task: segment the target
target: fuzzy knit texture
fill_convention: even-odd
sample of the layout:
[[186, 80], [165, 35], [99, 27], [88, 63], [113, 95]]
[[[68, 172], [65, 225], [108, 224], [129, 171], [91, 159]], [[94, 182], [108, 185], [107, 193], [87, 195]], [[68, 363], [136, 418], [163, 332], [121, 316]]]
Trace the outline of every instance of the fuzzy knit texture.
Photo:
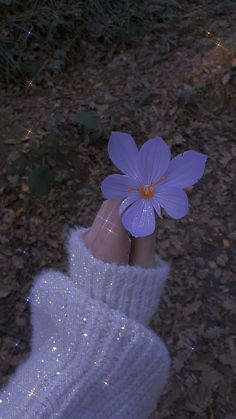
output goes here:
[[170, 359], [165, 343], [147, 326], [157, 308], [164, 285], [170, 271], [170, 264], [155, 254], [156, 266], [149, 269], [135, 266], [106, 263], [94, 257], [84, 243], [82, 235], [88, 230], [80, 225], [69, 229], [65, 242], [68, 256], [68, 275], [48, 267], [36, 275], [30, 293], [32, 333], [31, 351], [29, 355], [16, 370], [0, 393], [0, 419], [121, 419], [147, 419], [156, 408], [160, 396], [168, 380], [170, 367]]

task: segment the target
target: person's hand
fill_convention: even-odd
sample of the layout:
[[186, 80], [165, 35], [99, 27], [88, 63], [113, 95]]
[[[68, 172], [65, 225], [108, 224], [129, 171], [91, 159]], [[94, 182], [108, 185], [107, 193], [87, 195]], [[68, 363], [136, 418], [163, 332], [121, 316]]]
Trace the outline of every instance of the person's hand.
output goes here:
[[[118, 210], [122, 199], [117, 200], [105, 200], [101, 206], [97, 214], [91, 227], [85, 233], [83, 237], [84, 242], [91, 252], [93, 256], [105, 262], [121, 264], [122, 265], [138, 265], [147, 268], [153, 268], [155, 265], [155, 242], [156, 230], [150, 235], [145, 237], [135, 238], [131, 236], [130, 240], [128, 231], [124, 227], [121, 221]], [[189, 195], [191, 193], [193, 188], [191, 187], [184, 189]], [[156, 219], [158, 223], [158, 218], [156, 214]]]

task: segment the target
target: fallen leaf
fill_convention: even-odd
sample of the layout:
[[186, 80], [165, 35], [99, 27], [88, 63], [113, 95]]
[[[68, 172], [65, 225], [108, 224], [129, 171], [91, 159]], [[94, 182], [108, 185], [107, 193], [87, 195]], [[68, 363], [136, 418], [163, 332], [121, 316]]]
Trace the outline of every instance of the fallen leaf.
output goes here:
[[223, 239], [223, 242], [224, 248], [229, 248], [230, 247], [230, 243], [228, 239]]
[[204, 336], [206, 336], [208, 338], [212, 339], [220, 337], [221, 335], [224, 331], [223, 329], [217, 326], [213, 327], [209, 327], [205, 332]]
[[0, 298], [4, 298], [8, 296], [10, 294], [11, 290], [7, 288], [3, 287], [3, 285], [1, 285], [0, 288]]
[[202, 304], [202, 302], [197, 300], [192, 303], [188, 305], [184, 308], [184, 315], [189, 315], [197, 312], [199, 308]]
[[15, 145], [19, 144], [19, 140], [13, 139], [8, 139], [2, 142], [5, 144], [10, 145]]
[[222, 78], [222, 84], [225, 85], [229, 82], [231, 77], [229, 73], [226, 73]]

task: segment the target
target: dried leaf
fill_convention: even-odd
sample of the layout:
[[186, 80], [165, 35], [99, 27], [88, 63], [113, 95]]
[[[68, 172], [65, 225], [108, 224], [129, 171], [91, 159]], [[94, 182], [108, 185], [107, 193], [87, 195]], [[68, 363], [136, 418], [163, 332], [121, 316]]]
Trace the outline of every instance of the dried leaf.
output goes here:
[[188, 316], [189, 315], [197, 312], [202, 303], [202, 302], [197, 300], [192, 303], [188, 305], [184, 308], [184, 315]]
[[217, 326], [213, 327], [209, 327], [205, 332], [205, 336], [208, 338], [213, 339], [220, 337], [223, 332], [224, 334], [224, 330], [221, 328]]
[[225, 85], [230, 81], [231, 77], [232, 76], [228, 73], [226, 73], [222, 78], [222, 84]]
[[4, 298], [8, 296], [9, 295], [11, 291], [10, 289], [6, 288], [2, 285], [0, 287], [0, 298]]
[[15, 145], [19, 144], [19, 140], [15, 139], [6, 139], [8, 140], [4, 140], [3, 143], [9, 145]]

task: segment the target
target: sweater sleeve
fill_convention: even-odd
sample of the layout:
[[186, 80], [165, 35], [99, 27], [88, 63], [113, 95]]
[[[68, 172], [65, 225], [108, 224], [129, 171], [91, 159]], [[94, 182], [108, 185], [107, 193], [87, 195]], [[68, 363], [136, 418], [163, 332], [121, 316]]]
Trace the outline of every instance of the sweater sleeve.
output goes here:
[[77, 287], [82, 288], [92, 297], [100, 300], [106, 303], [112, 308], [118, 309], [129, 317], [137, 320], [143, 324], [147, 325], [158, 308], [159, 302], [167, 279], [171, 268], [170, 262], [164, 261], [156, 252], [155, 257], [156, 266], [153, 268], [144, 268], [140, 266], [120, 265], [113, 263], [106, 263], [94, 257], [86, 246], [83, 240], [83, 236], [87, 229], [79, 226], [70, 229], [66, 238], [66, 245], [68, 257], [68, 271], [71, 279]]
[[[18, 368], [7, 384], [0, 392], [0, 419], [34, 419], [43, 419], [66, 418], [79, 419], [146, 419], [155, 408], [161, 393], [168, 379], [170, 359], [163, 341], [150, 329], [145, 326], [147, 319], [146, 309], [129, 311], [129, 301], [140, 303], [140, 286], [136, 294], [134, 284], [130, 287], [127, 279], [119, 298], [115, 297], [118, 286], [104, 292], [104, 268], [96, 258], [92, 263], [92, 255], [77, 236], [80, 251], [78, 258], [69, 253], [69, 257], [76, 262], [76, 281], [71, 272], [72, 277], [53, 269], [45, 269], [35, 277], [30, 293], [32, 332], [31, 354]], [[109, 277], [112, 282], [121, 281], [119, 265], [112, 265]], [[78, 233], [77, 229], [70, 232], [68, 237], [69, 243], [73, 238], [73, 231]], [[88, 285], [84, 280], [85, 274], [92, 282]], [[84, 281], [82, 286], [78, 281], [78, 277]], [[93, 276], [97, 287], [93, 288]], [[141, 276], [136, 279], [141, 281]]]

